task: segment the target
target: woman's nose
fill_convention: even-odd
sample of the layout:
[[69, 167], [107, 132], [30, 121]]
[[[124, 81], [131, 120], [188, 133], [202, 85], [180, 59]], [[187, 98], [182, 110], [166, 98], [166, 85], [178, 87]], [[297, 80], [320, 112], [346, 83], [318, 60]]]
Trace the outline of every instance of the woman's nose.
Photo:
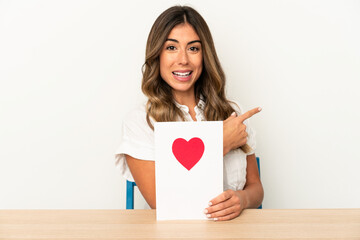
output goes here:
[[179, 53], [178, 58], [178, 63], [182, 65], [184, 65], [188, 64], [188, 56], [186, 51], [185, 50], [181, 50]]

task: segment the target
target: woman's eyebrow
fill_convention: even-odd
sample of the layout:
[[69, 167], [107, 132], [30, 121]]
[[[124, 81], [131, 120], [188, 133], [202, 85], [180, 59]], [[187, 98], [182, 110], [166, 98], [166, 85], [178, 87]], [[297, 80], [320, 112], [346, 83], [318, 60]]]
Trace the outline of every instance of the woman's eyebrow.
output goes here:
[[[200, 40], [194, 40], [189, 42], [186, 44], [188, 45], [192, 44], [196, 42], [202, 43], [201, 42]], [[172, 41], [178, 43], [179, 43], [179, 41], [175, 39], [166, 39], [166, 41]]]
[[201, 41], [199, 40], [195, 40], [190, 42], [189, 41], [188, 45], [198, 42], [201, 44]]

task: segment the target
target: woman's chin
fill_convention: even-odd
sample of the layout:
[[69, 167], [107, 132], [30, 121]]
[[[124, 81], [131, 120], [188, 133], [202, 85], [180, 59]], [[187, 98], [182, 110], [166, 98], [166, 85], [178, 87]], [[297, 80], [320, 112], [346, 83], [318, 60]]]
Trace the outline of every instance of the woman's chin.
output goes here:
[[183, 86], [179, 87], [173, 87], [172, 90], [173, 88], [173, 93], [183, 94], [190, 93], [188, 94], [192, 94], [194, 93], [194, 89], [193, 86]]

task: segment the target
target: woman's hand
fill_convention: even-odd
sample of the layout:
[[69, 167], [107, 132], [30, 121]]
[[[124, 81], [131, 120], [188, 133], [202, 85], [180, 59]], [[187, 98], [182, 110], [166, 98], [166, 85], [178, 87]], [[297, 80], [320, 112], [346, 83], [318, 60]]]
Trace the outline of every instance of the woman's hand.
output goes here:
[[255, 114], [261, 111], [261, 108], [255, 108], [237, 117], [235, 111], [230, 117], [223, 121], [223, 155], [225, 156], [228, 152], [232, 150], [240, 147], [246, 144], [248, 135], [246, 131], [246, 126], [243, 122], [247, 119], [251, 117]]
[[231, 190], [227, 190], [209, 202], [209, 207], [204, 210], [204, 212], [208, 218], [211, 218], [216, 221], [220, 221], [229, 220], [235, 218], [240, 215], [244, 208], [245, 209], [247, 204], [245, 192], [241, 190], [237, 191]]
[[230, 189], [225, 191], [209, 202], [209, 206], [204, 211], [208, 218], [212, 218], [216, 221], [230, 220], [240, 215], [242, 211], [246, 208], [257, 208], [262, 202], [264, 195], [263, 187], [260, 180], [256, 158], [255, 153], [247, 156], [246, 180], [246, 184], [242, 190], [235, 191]]

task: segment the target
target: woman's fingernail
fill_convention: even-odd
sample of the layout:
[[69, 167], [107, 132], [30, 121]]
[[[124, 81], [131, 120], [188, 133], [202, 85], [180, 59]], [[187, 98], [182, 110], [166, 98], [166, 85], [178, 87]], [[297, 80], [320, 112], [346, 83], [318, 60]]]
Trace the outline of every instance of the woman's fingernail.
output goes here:
[[236, 112], [234, 112], [230, 115], [233, 116], [237, 115], [236, 114]]
[[211, 216], [211, 214], [207, 214], [206, 217], [210, 218]]
[[204, 211], [205, 214], [209, 212], [208, 211], [206, 208]]
[[216, 221], [219, 219], [217, 218], [212, 219], [215, 221]]
[[212, 206], [212, 202], [209, 202], [208, 205], [211, 206]]
[[258, 109], [259, 113], [262, 109], [260, 106]]

